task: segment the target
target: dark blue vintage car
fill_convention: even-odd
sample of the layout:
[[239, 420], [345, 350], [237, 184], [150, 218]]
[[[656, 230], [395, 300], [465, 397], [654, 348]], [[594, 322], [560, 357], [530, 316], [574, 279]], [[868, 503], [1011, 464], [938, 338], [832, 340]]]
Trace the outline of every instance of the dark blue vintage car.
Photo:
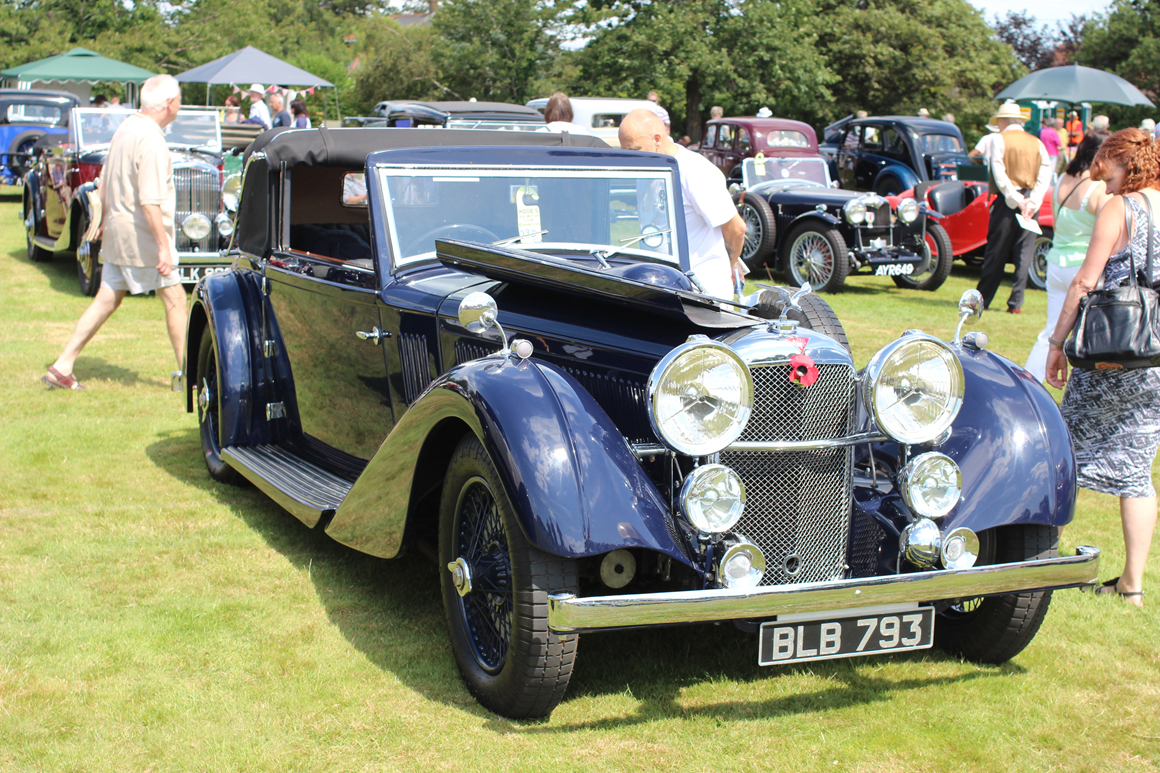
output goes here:
[[[247, 479], [309, 526], [358, 551], [389, 559], [425, 543], [437, 557], [452, 651], [467, 687], [488, 709], [510, 717], [546, 716], [564, 696], [582, 632], [729, 620], [752, 634], [759, 663], [778, 665], [940, 646], [978, 662], [1005, 662], [1029, 644], [1044, 617], [1053, 590], [1095, 583], [1099, 552], [1089, 547], [1060, 558], [1056, 542], [1075, 505], [1074, 457], [1057, 405], [1022, 369], [986, 350], [986, 337], [974, 332], [949, 343], [909, 330], [857, 370], [841, 325], [818, 295], [772, 290], [732, 303], [702, 295], [690, 280], [680, 187], [673, 158], [584, 145], [589, 138], [556, 134], [354, 129], [267, 133], [247, 155], [233, 270], [202, 279], [192, 299], [187, 341], [188, 409], [197, 412], [207, 468], [219, 482]], [[960, 307], [964, 321], [979, 310], [979, 296], [969, 292]]]
[[849, 121], [841, 129], [835, 152], [835, 162], [840, 186], [848, 190], [871, 191], [883, 196], [899, 194], [924, 182], [935, 182], [958, 179], [958, 166], [972, 165], [961, 132], [955, 124], [934, 119], [902, 116], [880, 116]]
[[71, 93], [62, 91], [3, 88], [0, 92], [0, 183], [8, 185], [18, 184], [23, 176], [31, 169], [33, 162], [33, 148], [42, 137], [53, 135], [68, 135], [69, 111], [79, 104], [79, 99]]

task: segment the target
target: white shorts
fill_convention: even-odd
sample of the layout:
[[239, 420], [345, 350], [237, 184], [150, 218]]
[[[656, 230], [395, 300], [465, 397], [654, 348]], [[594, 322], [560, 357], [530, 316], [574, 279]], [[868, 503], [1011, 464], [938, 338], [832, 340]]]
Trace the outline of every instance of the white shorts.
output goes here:
[[115, 291], [125, 291], [133, 295], [145, 293], [182, 283], [179, 269], [175, 266], [168, 276], [161, 276], [156, 267], [144, 267], [128, 266], [104, 262], [101, 277], [101, 284]]

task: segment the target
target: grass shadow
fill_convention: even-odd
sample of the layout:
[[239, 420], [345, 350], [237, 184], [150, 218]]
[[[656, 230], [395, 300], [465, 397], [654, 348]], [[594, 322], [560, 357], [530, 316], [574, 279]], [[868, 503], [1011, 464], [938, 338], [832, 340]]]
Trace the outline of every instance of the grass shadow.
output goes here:
[[[640, 704], [632, 715], [572, 725], [546, 727], [543, 722], [517, 722], [493, 715], [473, 700], [460, 680], [448, 643], [435, 563], [414, 551], [392, 560], [371, 557], [341, 545], [322, 532], [308, 528], [251, 485], [232, 486], [212, 481], [204, 467], [198, 430], [191, 428], [161, 435], [145, 452], [159, 468], [214, 497], [295, 567], [308, 573], [329, 620], [348, 641], [377, 668], [394, 675], [407, 687], [429, 699], [475, 714], [494, 732], [569, 732], [580, 729], [600, 729], [667, 718], [757, 718], [818, 711], [886, 700], [896, 692], [988, 676], [989, 672], [974, 672], [957, 676], [892, 680], [872, 675], [881, 657], [865, 661], [833, 661], [788, 668], [764, 668], [757, 665], [757, 637], [728, 625], [704, 625], [608, 632], [583, 636], [566, 700], [630, 693]], [[747, 683], [792, 676], [804, 670], [832, 681], [833, 688], [767, 700], [729, 701], [688, 709], [678, 703], [683, 689], [710, 681]], [[921, 663], [954, 660], [938, 650], [892, 656]], [[994, 673], [1007, 675], [1020, 668], [1009, 664]]]

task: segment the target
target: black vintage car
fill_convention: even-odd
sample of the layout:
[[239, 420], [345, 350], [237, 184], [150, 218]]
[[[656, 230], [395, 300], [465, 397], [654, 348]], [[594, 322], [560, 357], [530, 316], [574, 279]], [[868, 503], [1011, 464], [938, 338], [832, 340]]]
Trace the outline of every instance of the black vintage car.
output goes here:
[[463, 129], [483, 129], [513, 131], [535, 131], [544, 129], [544, 118], [540, 112], [530, 107], [510, 103], [459, 101], [427, 102], [414, 101], [382, 101], [375, 106], [372, 116], [343, 118], [343, 125], [349, 127], [398, 127], [403, 128], [424, 126]]
[[[754, 634], [754, 656], [769, 666], [941, 646], [982, 663], [1006, 661], [1030, 644], [1047, 610], [1052, 590], [1095, 583], [1099, 551], [1058, 556], [1057, 533], [1073, 517], [1076, 473], [1067, 431], [1054, 400], [1019, 367], [986, 351], [986, 337], [975, 332], [947, 342], [910, 330], [856, 369], [842, 327], [823, 300], [807, 290], [764, 292], [739, 304], [706, 297], [691, 285], [677, 165], [667, 156], [584, 146], [599, 140], [566, 134], [351, 129], [265, 133], [251, 148], [246, 163], [233, 270], [202, 279], [192, 298], [187, 338], [188, 410], [197, 412], [208, 473], [220, 482], [247, 479], [308, 525], [356, 550], [389, 559], [416, 545], [437, 556], [451, 648], [468, 689], [489, 709], [510, 717], [546, 716], [565, 694], [581, 633], [637, 627], [729, 621]], [[971, 290], [960, 305], [963, 320], [979, 312], [979, 295]]]
[[949, 237], [923, 202], [836, 189], [831, 181], [827, 162], [820, 155], [770, 156], [760, 155], [742, 162], [742, 184], [734, 187], [733, 197], [748, 228], [741, 256], [751, 270], [769, 264], [779, 268], [794, 287], [808, 284], [818, 292], [839, 292], [849, 274], [862, 272], [891, 277], [897, 286], [932, 291], [942, 285], [950, 273], [954, 257]]
[[936, 182], [958, 179], [958, 166], [972, 164], [960, 130], [955, 124], [934, 119], [902, 116], [878, 116], [850, 121], [843, 126], [836, 146], [835, 161], [839, 182], [844, 189], [874, 192], [882, 196], [897, 195], [924, 182]]
[[[65, 253], [76, 259], [79, 289], [83, 295], [94, 296], [99, 288], [101, 272], [100, 242], [101, 207], [97, 184], [114, 132], [132, 111], [106, 108], [73, 108], [67, 136], [41, 138], [43, 149], [24, 181], [23, 216], [29, 258], [34, 261], [51, 261], [56, 253]], [[217, 112], [207, 110], [183, 109], [165, 131], [173, 163], [176, 198], [176, 247], [180, 261], [177, 268], [184, 283], [192, 285], [204, 274], [225, 270], [230, 263], [223, 256], [233, 230], [233, 219], [222, 203], [222, 134]]]

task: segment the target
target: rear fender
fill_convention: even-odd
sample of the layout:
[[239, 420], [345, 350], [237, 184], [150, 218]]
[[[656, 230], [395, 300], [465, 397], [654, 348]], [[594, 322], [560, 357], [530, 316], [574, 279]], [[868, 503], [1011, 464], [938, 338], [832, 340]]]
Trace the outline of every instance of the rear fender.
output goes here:
[[913, 188], [921, 182], [913, 170], [906, 166], [899, 164], [891, 164], [882, 169], [877, 175], [872, 186], [876, 191], [878, 185], [882, 180], [892, 178], [898, 180], [902, 191]]
[[436, 380], [396, 425], [338, 510], [326, 532], [336, 540], [363, 552], [383, 557], [395, 557], [402, 545], [405, 532], [437, 517], [436, 508], [415, 506], [441, 484], [450, 450], [466, 431], [477, 435], [495, 465], [528, 541], [549, 553], [571, 557], [593, 556], [621, 548], [641, 548], [658, 552], [691, 566], [689, 559], [669, 531], [667, 504], [641, 467], [622, 435], [601, 407], [572, 377], [551, 364], [530, 360], [518, 362], [494, 356], [459, 365]]
[[34, 234], [40, 234], [40, 214], [43, 209], [43, 197], [40, 185], [40, 175], [38, 171], [34, 170], [27, 174], [22, 185], [23, 191], [23, 210], [22, 215], [26, 217], [31, 216], [34, 222], [32, 228]]
[[[90, 194], [97, 195], [97, 186], [92, 182], [86, 182], [75, 191], [64, 228], [57, 242], [57, 251], [75, 252], [79, 249], [83, 236], [82, 228], [84, 223], [100, 222], [101, 214], [101, 205], [99, 201], [94, 202], [90, 200]], [[67, 239], [69, 240], [67, 244], [61, 244]]]
[[1076, 493], [1076, 467], [1070, 437], [1056, 402], [1026, 370], [993, 353], [962, 348], [960, 355], [966, 380], [964, 402], [948, 441], [936, 449], [957, 461], [963, 476], [963, 498], [944, 523], [944, 530], [964, 526], [976, 531], [1013, 524], [1064, 526], [1074, 517]]

